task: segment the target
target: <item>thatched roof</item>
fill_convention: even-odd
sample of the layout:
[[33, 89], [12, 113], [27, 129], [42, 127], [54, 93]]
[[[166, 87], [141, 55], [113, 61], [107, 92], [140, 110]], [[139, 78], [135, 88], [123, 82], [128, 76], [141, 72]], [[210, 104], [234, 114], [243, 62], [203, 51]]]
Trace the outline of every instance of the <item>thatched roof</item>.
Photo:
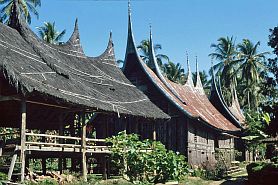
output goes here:
[[129, 10], [128, 29], [128, 36], [127, 43], [126, 56], [124, 65], [123, 70], [126, 75], [130, 73], [128, 72], [133, 70], [135, 66], [139, 66], [143, 73], [139, 73], [151, 82], [165, 98], [168, 102], [172, 103], [175, 107], [183, 113], [185, 117], [199, 121], [207, 126], [222, 132], [239, 131], [239, 129], [235, 126], [220, 113], [211, 103], [206, 96], [203, 89], [200, 79], [199, 75], [197, 75], [197, 81], [196, 86], [194, 86], [191, 75], [191, 72], [189, 68], [188, 74], [187, 81], [185, 85], [183, 85], [172, 82], [163, 76], [157, 63], [154, 51], [152, 39], [152, 33], [150, 33], [150, 43], [149, 58], [151, 65], [151, 69], [143, 62], [138, 53], [135, 42], [132, 29], [131, 14]]
[[157, 107], [140, 91], [128, 81], [116, 64], [115, 60], [113, 44], [111, 36], [106, 51], [98, 57], [87, 57], [84, 53], [80, 43], [77, 22], [73, 33], [69, 41], [62, 45], [54, 45], [46, 43], [37, 37], [22, 20], [12, 21], [10, 27], [0, 23], [0, 71], [14, 88], [27, 97], [31, 97], [39, 94], [44, 97], [53, 99], [70, 105], [82, 107], [93, 110], [95, 109], [127, 115], [131, 115], [156, 119], [169, 119], [168, 115], [164, 113]]

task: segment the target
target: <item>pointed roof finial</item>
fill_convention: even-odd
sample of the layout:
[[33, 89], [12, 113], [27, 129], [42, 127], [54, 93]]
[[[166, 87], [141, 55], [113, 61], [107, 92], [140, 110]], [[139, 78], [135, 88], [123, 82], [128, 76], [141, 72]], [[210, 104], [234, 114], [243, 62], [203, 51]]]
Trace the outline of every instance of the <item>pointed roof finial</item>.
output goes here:
[[186, 56], [187, 64], [188, 72], [192, 71], [190, 69], [189, 58], [187, 50], [186, 52]]
[[128, 14], [131, 15], [131, 0], [128, 0]]
[[113, 42], [112, 41], [112, 30], [110, 30], [109, 37], [109, 41]]
[[193, 81], [192, 78], [192, 74], [191, 73], [189, 61], [188, 53], [186, 50], [186, 54], [187, 66], [188, 71], [186, 72], [188, 73], [187, 76], [187, 80], [185, 84], [186, 85], [191, 86], [189, 87], [194, 87]]
[[81, 45], [80, 39], [80, 35], [78, 25], [78, 18], [76, 18], [75, 23], [74, 30], [70, 38], [66, 43], [68, 45], [72, 47], [73, 49], [74, 50], [80, 53], [80, 54], [84, 54], [83, 49]]
[[205, 94], [202, 83], [199, 70], [198, 65], [198, 60], [197, 56], [195, 56], [196, 60], [196, 85], [195, 86], [196, 88], [201, 94]]
[[150, 31], [149, 46], [149, 57], [148, 66], [152, 69], [154, 70], [156, 67], [158, 67], [158, 69], [155, 70], [159, 70], [159, 67], [155, 65], [157, 64], [155, 63], [157, 63], [155, 54], [154, 50], [154, 46], [152, 38], [152, 27], [150, 23]]

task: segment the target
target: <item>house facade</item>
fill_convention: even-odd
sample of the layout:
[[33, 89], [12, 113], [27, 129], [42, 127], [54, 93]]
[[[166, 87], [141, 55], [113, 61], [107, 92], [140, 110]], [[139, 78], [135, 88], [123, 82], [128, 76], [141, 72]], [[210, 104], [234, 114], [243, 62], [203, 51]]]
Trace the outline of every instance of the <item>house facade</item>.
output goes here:
[[221, 152], [222, 157], [230, 161], [234, 161], [234, 141], [241, 129], [240, 126], [235, 124], [225, 117], [209, 100], [205, 94], [202, 85], [199, 74], [197, 74], [196, 84], [193, 83], [188, 58], [187, 61], [188, 71], [187, 82], [183, 85], [175, 83], [167, 79], [162, 73], [156, 59], [153, 45], [152, 32], [150, 32], [150, 37], [149, 60], [147, 65], [143, 62], [137, 50], [132, 28], [131, 13], [129, 8], [128, 25], [128, 33], [125, 60], [123, 71], [126, 77], [139, 89], [146, 94], [151, 101], [172, 118], [163, 124], [156, 125], [156, 139], [164, 143], [168, 149], [180, 152], [188, 157], [188, 162], [192, 165], [200, 165], [206, 161], [215, 162], [216, 153]]

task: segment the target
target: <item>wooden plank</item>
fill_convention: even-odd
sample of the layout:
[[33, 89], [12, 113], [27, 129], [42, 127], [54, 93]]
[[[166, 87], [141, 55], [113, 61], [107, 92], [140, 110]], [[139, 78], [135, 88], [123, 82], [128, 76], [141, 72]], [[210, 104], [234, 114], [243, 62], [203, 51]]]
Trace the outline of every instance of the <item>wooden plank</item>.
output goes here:
[[[27, 133], [26, 132], [26, 136], [31, 136], [46, 137], [55, 138], [67, 140], [74, 140], [81, 141], [81, 138], [79, 137], [63, 136], [53, 135], [43, 134]], [[86, 138], [85, 140], [89, 142], [105, 142], [105, 139], [96, 139]]]
[[12, 174], [14, 170], [15, 164], [17, 158], [17, 154], [15, 152], [12, 158], [8, 173], [8, 181], [10, 181], [12, 177]]
[[27, 121], [26, 116], [27, 116], [26, 113], [26, 101], [24, 98], [21, 102], [21, 147], [20, 154], [21, 170], [21, 174], [20, 181], [22, 182], [24, 181], [25, 169], [25, 150], [26, 134], [25, 136], [26, 130], [26, 119]]
[[81, 119], [82, 117], [82, 134], [81, 138], [82, 152], [82, 174], [84, 181], [87, 181], [87, 168], [86, 153], [86, 129], [85, 116], [85, 112], [82, 112]]

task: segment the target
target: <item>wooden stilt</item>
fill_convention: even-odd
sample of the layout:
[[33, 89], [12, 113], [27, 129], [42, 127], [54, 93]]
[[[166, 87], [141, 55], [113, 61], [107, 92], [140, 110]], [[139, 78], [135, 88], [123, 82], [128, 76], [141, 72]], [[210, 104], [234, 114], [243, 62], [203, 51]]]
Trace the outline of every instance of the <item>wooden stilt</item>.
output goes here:
[[25, 136], [26, 130], [26, 101], [25, 99], [21, 101], [21, 147], [20, 154], [21, 170], [21, 174], [20, 181], [22, 182], [24, 181], [25, 173], [25, 150], [26, 134]]
[[46, 158], [44, 158], [46, 157], [42, 158], [42, 163], [41, 161], [42, 167], [42, 171], [43, 175], [46, 175]]
[[102, 160], [103, 170], [103, 180], [107, 180], [107, 162], [105, 154], [102, 159], [103, 161]]
[[156, 126], [154, 122], [153, 125], [153, 140], [156, 141], [157, 140], [156, 131]]
[[[59, 124], [60, 122], [59, 129], [59, 135], [62, 136], [64, 135], [64, 128], [62, 116], [60, 116], [59, 119]], [[60, 158], [59, 156], [58, 167], [61, 175], [63, 172], [63, 159], [60, 155]], [[59, 139], [59, 143], [62, 144], [64, 143], [63, 139]]]
[[82, 128], [81, 144], [82, 146], [82, 173], [84, 181], [87, 181], [87, 169], [86, 154], [86, 127], [85, 118], [85, 114], [86, 113], [82, 112], [82, 126], [81, 124]]

